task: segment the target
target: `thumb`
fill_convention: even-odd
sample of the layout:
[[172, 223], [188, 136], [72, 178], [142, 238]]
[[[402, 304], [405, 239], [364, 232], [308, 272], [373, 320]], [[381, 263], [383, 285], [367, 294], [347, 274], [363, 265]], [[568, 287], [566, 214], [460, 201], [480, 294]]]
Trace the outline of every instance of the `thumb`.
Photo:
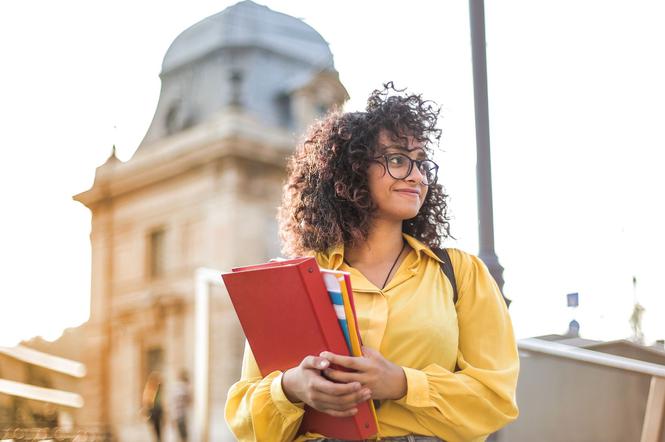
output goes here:
[[330, 363], [326, 358], [313, 356], [308, 356], [303, 362], [303, 367], [306, 368], [318, 370], [322, 370], [329, 367]]

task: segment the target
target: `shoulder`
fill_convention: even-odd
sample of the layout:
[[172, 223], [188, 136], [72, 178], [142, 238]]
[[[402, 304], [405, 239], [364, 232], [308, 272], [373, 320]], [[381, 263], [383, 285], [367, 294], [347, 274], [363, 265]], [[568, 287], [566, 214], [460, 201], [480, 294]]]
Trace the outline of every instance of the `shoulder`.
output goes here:
[[456, 274], [462, 275], [471, 270], [475, 267], [479, 266], [484, 266], [484, 264], [480, 258], [474, 255], [462, 250], [455, 248], [446, 248], [449, 257]]
[[448, 252], [460, 292], [460, 297], [466, 292], [480, 292], [484, 293], [497, 291], [496, 284], [484, 262], [477, 256], [456, 248], [447, 248]]

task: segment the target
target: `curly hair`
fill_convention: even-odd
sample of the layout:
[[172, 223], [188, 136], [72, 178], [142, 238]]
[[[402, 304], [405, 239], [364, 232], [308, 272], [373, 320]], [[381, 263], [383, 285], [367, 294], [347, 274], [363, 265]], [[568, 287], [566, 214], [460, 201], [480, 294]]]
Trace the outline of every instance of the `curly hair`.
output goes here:
[[[376, 206], [370, 196], [367, 171], [377, 152], [377, 140], [381, 130], [387, 131], [393, 139], [406, 141], [408, 135], [423, 143], [426, 152], [430, 157], [433, 152], [432, 144], [438, 147], [442, 131], [436, 127], [440, 108], [433, 102], [423, 99], [421, 95], [407, 94], [389, 82], [380, 90], [374, 90], [368, 100], [365, 112], [343, 113], [336, 110], [311, 126], [305, 138], [288, 161], [288, 175], [278, 216], [283, 253], [287, 256], [297, 256], [313, 252], [323, 252], [338, 244], [355, 245], [366, 240]], [[429, 189], [422, 207], [414, 218], [403, 221], [402, 230], [432, 248], [439, 248], [442, 238], [451, 236], [447, 203], [448, 196], [440, 184], [432, 184]]]

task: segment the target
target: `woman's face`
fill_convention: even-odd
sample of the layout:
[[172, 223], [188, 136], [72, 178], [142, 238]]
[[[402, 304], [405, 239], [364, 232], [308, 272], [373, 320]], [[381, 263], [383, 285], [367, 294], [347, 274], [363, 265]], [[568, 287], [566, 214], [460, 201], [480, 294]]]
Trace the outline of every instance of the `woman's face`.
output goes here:
[[371, 198], [377, 207], [376, 217], [389, 220], [401, 221], [413, 218], [417, 215], [425, 200], [428, 189], [427, 185], [423, 184], [423, 176], [414, 163], [411, 171], [405, 179], [395, 179], [387, 172], [385, 154], [399, 153], [404, 154], [414, 160], [426, 159], [427, 155], [423, 147], [423, 143], [408, 135], [406, 144], [403, 139], [393, 140], [388, 131], [381, 130], [378, 137], [376, 154], [377, 162], [371, 162], [368, 172], [368, 181]]

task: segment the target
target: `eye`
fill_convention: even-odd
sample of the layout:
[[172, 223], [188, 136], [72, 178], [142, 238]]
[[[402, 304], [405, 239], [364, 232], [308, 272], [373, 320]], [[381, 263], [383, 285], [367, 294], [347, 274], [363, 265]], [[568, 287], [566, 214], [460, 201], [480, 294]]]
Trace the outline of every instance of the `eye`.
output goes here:
[[420, 165], [419, 169], [423, 172], [429, 172], [436, 168], [435, 164], [432, 161], [428, 160], [423, 160]]
[[390, 166], [399, 167], [405, 166], [407, 163], [407, 161], [403, 155], [399, 154], [395, 154], [393, 155], [389, 155], [387, 158], [388, 163]]

